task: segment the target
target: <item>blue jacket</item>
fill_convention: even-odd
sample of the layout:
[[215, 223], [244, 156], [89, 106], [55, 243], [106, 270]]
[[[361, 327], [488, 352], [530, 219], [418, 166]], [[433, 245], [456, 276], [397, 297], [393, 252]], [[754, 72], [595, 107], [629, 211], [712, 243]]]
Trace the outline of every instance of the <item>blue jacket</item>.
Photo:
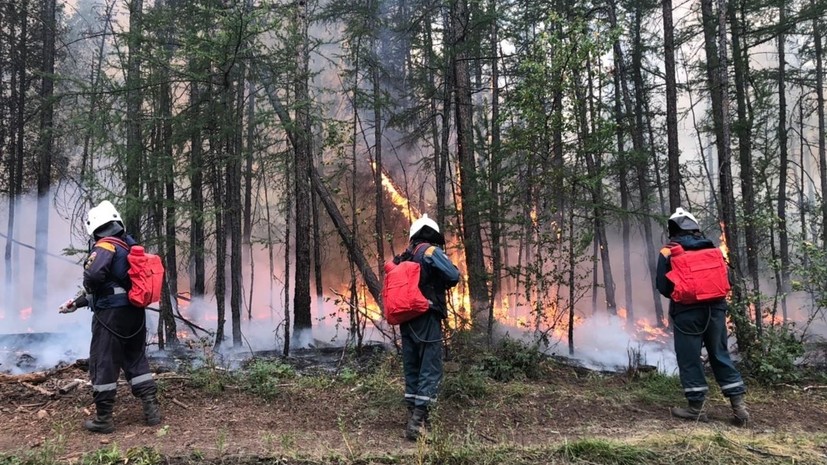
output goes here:
[[443, 319], [447, 317], [448, 313], [446, 293], [459, 282], [459, 271], [440, 247], [431, 244], [425, 247], [417, 248], [423, 242], [415, 242], [410, 245], [409, 251], [416, 252], [411, 259], [420, 264], [420, 280], [419, 287], [423, 294], [431, 303], [430, 308], [434, 311]]

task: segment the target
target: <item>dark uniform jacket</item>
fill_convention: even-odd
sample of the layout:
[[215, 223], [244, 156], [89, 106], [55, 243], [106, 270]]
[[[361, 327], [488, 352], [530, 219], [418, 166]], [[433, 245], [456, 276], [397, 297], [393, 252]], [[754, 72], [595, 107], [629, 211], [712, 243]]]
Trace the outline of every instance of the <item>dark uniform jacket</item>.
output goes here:
[[430, 301], [430, 310], [436, 312], [442, 320], [447, 317], [448, 311], [446, 296], [447, 290], [455, 286], [459, 280], [459, 272], [441, 248], [435, 245], [417, 248], [422, 242], [416, 242], [411, 244], [409, 252], [415, 251], [412, 260], [420, 264], [420, 280], [419, 287], [423, 294]]
[[[671, 269], [670, 257], [671, 251], [667, 245], [660, 252], [658, 259], [656, 277], [656, 285], [659, 292], [664, 296], [670, 299], [670, 315], [695, 309], [706, 309], [710, 308], [717, 309], [726, 310], [727, 306], [726, 302], [724, 298], [714, 301], [695, 304], [682, 304], [675, 302], [671, 299], [671, 295], [674, 289], [674, 284], [665, 276]], [[703, 237], [698, 237], [690, 234], [670, 238], [671, 242], [679, 244], [686, 250], [699, 250], [716, 247], [711, 240]]]
[[[109, 243], [98, 240], [91, 252], [85, 266], [83, 284], [87, 292], [91, 297], [90, 305], [98, 320], [117, 335], [124, 336], [132, 334], [144, 325], [144, 312], [130, 303], [128, 297], [128, 292], [131, 287], [131, 282], [128, 275], [129, 265], [127, 258], [128, 252], [125, 248]], [[131, 236], [118, 237], [130, 246], [137, 243]]]

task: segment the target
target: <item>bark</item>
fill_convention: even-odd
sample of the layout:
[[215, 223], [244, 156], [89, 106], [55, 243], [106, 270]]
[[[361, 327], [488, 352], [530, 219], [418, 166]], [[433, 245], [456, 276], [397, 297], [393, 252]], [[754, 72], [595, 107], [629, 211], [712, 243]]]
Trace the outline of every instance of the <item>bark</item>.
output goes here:
[[294, 313], [294, 328], [293, 339], [296, 344], [304, 331], [308, 330], [312, 327], [310, 288], [310, 243], [308, 239], [311, 235], [310, 220], [310, 171], [312, 167], [311, 136], [309, 106], [308, 79], [309, 42], [307, 19], [307, 2], [298, 2], [296, 12], [297, 32], [298, 34], [295, 53], [296, 76], [293, 83], [296, 101], [295, 119], [296, 129], [294, 144], [295, 158], [295, 208], [296, 212], [295, 225], [295, 283], [293, 309]]
[[192, 125], [190, 140], [190, 199], [192, 204], [190, 248], [192, 272], [192, 282], [190, 290], [193, 297], [203, 296], [205, 292], [206, 275], [205, 268], [205, 237], [203, 183], [203, 172], [206, 168], [203, 159], [203, 144], [201, 126], [200, 122], [203, 117], [200, 85], [194, 80], [190, 85], [190, 119], [197, 123]]
[[671, 0], [662, 0], [663, 21], [664, 29], [664, 53], [666, 100], [667, 147], [668, 169], [669, 203], [669, 211], [671, 212], [681, 205], [680, 194], [680, 174], [677, 111], [677, 90], [675, 66], [674, 39], [674, 30]]
[[[827, 150], [824, 149], [827, 142], [827, 134], [825, 131], [825, 108], [824, 85], [823, 49], [821, 24], [818, 19], [813, 19], [813, 24], [816, 67], [816, 86], [817, 102], [818, 124], [818, 153], [820, 181], [822, 195], [827, 192]], [[822, 202], [822, 247], [827, 251], [827, 202]]]
[[492, 267], [491, 296], [488, 319], [488, 342], [493, 339], [494, 308], [500, 300], [502, 272], [501, 216], [500, 205], [501, 136], [500, 111], [499, 102], [500, 98], [499, 71], [499, 32], [497, 18], [496, 0], [492, 0], [490, 6], [492, 20], [491, 33], [491, 93], [491, 140], [489, 168], [489, 186], [491, 198], [490, 227]]
[[[164, 63], [160, 68], [160, 97], [163, 153], [161, 165], [164, 169], [158, 175], [164, 182], [165, 212], [165, 235], [164, 239], [165, 278], [166, 290], [168, 302], [161, 307], [160, 318], [164, 323], [166, 343], [174, 346], [178, 344], [176, 323], [173, 313], [173, 308], [177, 307], [177, 253], [176, 236], [177, 232], [176, 215], [175, 182], [175, 161], [173, 152], [172, 105], [172, 97], [171, 86], [168, 68], [172, 55], [173, 23], [174, 13], [178, 12], [176, 0], [168, 0], [167, 23], [164, 31], [165, 41], [165, 58]], [[158, 7], [163, 8], [165, 3], [159, 0]]]
[[243, 155], [242, 144], [244, 80], [246, 74], [242, 65], [230, 70], [229, 74], [233, 76], [231, 81], [225, 81], [223, 89], [224, 97], [224, 112], [226, 119], [224, 130], [227, 160], [226, 167], [226, 201], [225, 206], [227, 226], [230, 236], [230, 303], [232, 323], [232, 331], [233, 347], [242, 347], [241, 318], [243, 291], [242, 247], [242, 159]]
[[744, 229], [746, 248], [747, 270], [752, 282], [752, 291], [754, 298], [756, 328], [760, 337], [762, 330], [759, 271], [758, 266], [758, 234], [755, 222], [755, 214], [758, 210], [756, 206], [753, 173], [752, 152], [752, 119], [748, 113], [747, 89], [749, 76], [748, 51], [742, 48], [744, 29], [736, 11], [734, 3], [730, 3], [728, 10], [731, 28], [737, 110], [738, 121], [734, 126], [738, 139], [740, 173], [744, 215]]
[[10, 134], [11, 141], [9, 155], [9, 188], [7, 230], [4, 254], [6, 295], [9, 299], [8, 305], [16, 309], [18, 304], [17, 292], [13, 292], [17, 287], [17, 278], [13, 270], [17, 268], [18, 259], [14, 252], [15, 227], [17, 211], [17, 203], [22, 192], [23, 163], [24, 149], [26, 78], [26, 65], [28, 52], [27, 37], [27, 10], [28, 0], [22, 0], [21, 7], [19, 11], [20, 25], [19, 41], [15, 42], [15, 22], [11, 21], [9, 32], [11, 49], [11, 57], [12, 67], [10, 81], [10, 111], [12, 123]]
[[[613, 77], [614, 81], [614, 101], [615, 133], [617, 148], [619, 186], [621, 202], [621, 211], [630, 212], [629, 188], [627, 174], [628, 163], [625, 148], [623, 125], [624, 117], [622, 113], [620, 79], [620, 74], [615, 72]], [[624, 288], [626, 316], [627, 321], [634, 321], [633, 290], [631, 264], [631, 251], [630, 242], [631, 228], [628, 214], [623, 213], [621, 219], [621, 229], [623, 249]], [[614, 58], [616, 62], [621, 58], [615, 53]]]
[[[455, 73], [453, 65], [453, 56], [454, 50], [451, 46], [445, 50], [445, 64], [442, 100], [441, 143], [437, 158], [435, 176], [437, 204], [437, 224], [444, 225], [445, 221], [447, 195], [446, 188], [451, 128], [450, 122], [452, 109], [451, 100], [454, 89]], [[454, 26], [451, 13], [447, 9], [443, 19], [444, 37], [452, 37]]]
[[129, 5], [129, 22], [128, 45], [129, 54], [127, 62], [126, 83], [127, 92], [126, 99], [127, 114], [126, 167], [125, 185], [126, 195], [126, 204], [122, 211], [127, 231], [138, 239], [140, 235], [141, 197], [141, 173], [143, 162], [143, 154], [141, 120], [141, 107], [143, 101], [140, 76], [142, 62], [141, 55], [143, 27], [143, 0], [130, 0]]
[[455, 112], [457, 132], [457, 155], [459, 166], [459, 183], [462, 208], [462, 224], [463, 242], [468, 276], [472, 324], [477, 330], [485, 330], [488, 326], [487, 304], [489, 296], [481, 233], [480, 198], [473, 135], [473, 119], [472, 92], [469, 65], [470, 58], [468, 50], [472, 44], [468, 41], [470, 32], [470, 15], [467, 0], [452, 0], [452, 45], [456, 51], [453, 63], [455, 82]]
[[371, 40], [372, 44], [373, 59], [370, 66], [373, 96], [374, 142], [374, 190], [376, 215], [375, 216], [375, 232], [378, 269], [380, 282], [384, 277], [384, 209], [383, 205], [384, 193], [382, 182], [383, 165], [382, 158], [382, 139], [383, 135], [382, 116], [382, 94], [380, 82], [380, 61], [379, 44], [375, 37], [379, 34], [379, 0], [370, 0], [374, 35]]
[[324, 313], [323, 305], [324, 301], [322, 264], [321, 248], [322, 250], [321, 235], [321, 229], [317, 195], [315, 191], [311, 189], [311, 194], [313, 246], [313, 256], [314, 278], [317, 316], [321, 317]]
[[47, 265], [47, 256], [49, 241], [49, 221], [54, 122], [54, 83], [55, 59], [56, 4], [55, 0], [44, 0], [42, 14], [43, 36], [43, 47], [41, 73], [40, 102], [41, 107], [40, 111], [37, 189], [38, 196], [37, 203], [37, 214], [35, 238], [33, 308], [44, 309], [48, 298], [48, 287], [43, 284], [48, 282]]
[[[786, 216], [788, 169], [789, 171], [788, 148], [786, 87], [786, 61], [785, 48], [786, 34], [780, 33], [778, 37], [778, 54], [779, 58], [778, 77], [779, 120], [777, 129], [779, 149], [779, 176], [777, 208], [779, 243], [779, 248], [781, 263], [780, 281], [778, 291], [781, 295], [781, 302], [783, 321], [787, 322], [787, 301], [786, 296], [789, 291], [790, 264], [788, 230]], [[779, 24], [785, 24], [787, 15], [785, 0], [779, 0]]]
[[744, 353], [749, 352], [754, 345], [745, 306], [742, 299], [743, 295], [738, 253], [738, 238], [731, 168], [731, 152], [730, 139], [728, 79], [727, 68], [726, 19], [726, 10], [723, 0], [718, 0], [719, 7], [717, 17], [713, 11], [713, 0], [702, 0], [701, 5], [703, 22], [707, 78], [711, 94], [713, 119], [718, 157], [718, 168], [720, 197], [719, 202], [719, 213], [723, 223], [724, 236], [729, 248], [729, 261], [733, 294], [734, 310], [737, 314], [735, 319], [738, 347]]

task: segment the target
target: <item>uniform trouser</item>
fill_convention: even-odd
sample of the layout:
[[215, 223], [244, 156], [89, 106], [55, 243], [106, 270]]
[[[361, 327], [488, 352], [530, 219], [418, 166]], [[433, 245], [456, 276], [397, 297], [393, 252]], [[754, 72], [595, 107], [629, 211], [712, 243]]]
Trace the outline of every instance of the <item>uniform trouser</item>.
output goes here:
[[95, 312], [93, 317], [89, 364], [95, 403], [115, 401], [117, 382], [122, 369], [134, 395], [140, 397], [157, 393], [157, 387], [152, 377], [145, 352], [146, 329], [142, 319], [139, 326], [119, 324], [117, 312], [136, 312], [135, 308], [114, 308]]
[[441, 320], [435, 312], [430, 311], [424, 315], [401, 325], [402, 354], [405, 380], [405, 401], [409, 408], [427, 408], [435, 401], [443, 375], [443, 338]]
[[726, 311], [722, 309], [702, 307], [680, 312], [672, 316], [675, 348], [681, 382], [686, 398], [690, 401], [704, 401], [708, 388], [701, 359], [701, 348], [705, 345], [714, 376], [724, 396], [729, 397], [747, 392], [740, 374], [732, 362], [727, 346]]

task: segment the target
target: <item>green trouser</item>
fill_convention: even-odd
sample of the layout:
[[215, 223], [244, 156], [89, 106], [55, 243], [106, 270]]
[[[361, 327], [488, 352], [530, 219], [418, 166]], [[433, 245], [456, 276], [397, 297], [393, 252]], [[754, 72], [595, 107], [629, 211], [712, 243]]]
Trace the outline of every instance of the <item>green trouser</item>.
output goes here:
[[435, 312], [429, 311], [424, 315], [400, 325], [402, 345], [402, 353], [405, 381], [405, 403], [412, 408], [427, 408], [436, 400], [437, 392], [443, 376], [443, 340], [441, 320]]
[[691, 402], [704, 401], [708, 388], [701, 358], [702, 346], [706, 348], [713, 374], [725, 397], [729, 397], [747, 392], [740, 374], [732, 362], [727, 346], [726, 310], [712, 306], [707, 306], [685, 310], [672, 315], [675, 349], [679, 369], [680, 379], [686, 398]]

